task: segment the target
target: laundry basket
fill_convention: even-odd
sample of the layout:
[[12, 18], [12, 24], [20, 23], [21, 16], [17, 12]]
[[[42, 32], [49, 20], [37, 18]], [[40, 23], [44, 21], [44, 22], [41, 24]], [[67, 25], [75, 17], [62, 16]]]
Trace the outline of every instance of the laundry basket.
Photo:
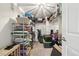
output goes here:
[[52, 41], [51, 37], [46, 37], [44, 36], [43, 42], [44, 48], [51, 48], [52, 46]]

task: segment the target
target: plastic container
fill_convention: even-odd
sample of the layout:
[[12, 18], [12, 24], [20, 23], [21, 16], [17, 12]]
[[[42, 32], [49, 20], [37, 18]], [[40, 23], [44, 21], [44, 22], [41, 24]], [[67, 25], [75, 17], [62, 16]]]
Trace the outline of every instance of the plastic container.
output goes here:
[[44, 37], [43, 42], [44, 48], [51, 48], [52, 46], [52, 41], [51, 37]]

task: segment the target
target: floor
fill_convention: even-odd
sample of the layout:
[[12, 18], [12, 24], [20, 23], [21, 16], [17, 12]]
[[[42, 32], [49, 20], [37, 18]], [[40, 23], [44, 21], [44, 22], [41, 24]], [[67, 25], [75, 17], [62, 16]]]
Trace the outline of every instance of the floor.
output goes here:
[[30, 56], [61, 56], [61, 55], [56, 49], [52, 47], [53, 48], [44, 48], [42, 43], [36, 42], [34, 45], [34, 46], [31, 52]]
[[38, 43], [35, 43], [33, 48], [31, 52], [31, 56], [50, 56], [53, 48], [45, 48], [44, 49], [43, 44], [41, 44], [37, 42]]

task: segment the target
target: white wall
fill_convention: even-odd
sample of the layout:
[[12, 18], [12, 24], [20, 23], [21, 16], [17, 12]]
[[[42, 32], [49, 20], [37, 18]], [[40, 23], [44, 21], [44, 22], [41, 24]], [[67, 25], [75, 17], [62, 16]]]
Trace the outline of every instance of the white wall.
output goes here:
[[[41, 29], [42, 35], [46, 34], [46, 30], [45, 25], [46, 24], [42, 24], [38, 23], [40, 24], [36, 24], [36, 29]], [[50, 33], [50, 31], [52, 28], [54, 31], [60, 28], [58, 28], [58, 23], [56, 22], [55, 24], [51, 24], [53, 23], [49, 24], [48, 30], [49, 29], [49, 31], [47, 31], [47, 33], [51, 34]]]
[[56, 30], [59, 30], [60, 35], [62, 32], [62, 17], [60, 16], [58, 17], [53, 21], [50, 23], [49, 24], [48, 31], [49, 29], [49, 31], [46, 32], [45, 24], [41, 23], [37, 23], [35, 27], [35, 32], [36, 30], [35, 34], [36, 34], [35, 40], [38, 41], [37, 38], [37, 29], [41, 29], [42, 36], [43, 35], [49, 33], [50, 35], [50, 31], [52, 29], [53, 29], [55, 33]]
[[4, 48], [9, 45], [12, 44], [11, 33], [11, 23], [15, 20], [9, 19], [12, 18], [16, 17], [17, 12], [15, 11], [17, 10], [11, 10], [11, 4], [7, 3], [9, 4], [5, 3], [3, 4], [2, 2], [0, 5], [0, 48]]
[[[55, 33], [56, 30], [59, 30], [61, 33], [62, 28], [61, 30], [62, 25], [61, 21], [62, 23], [62, 19], [59, 15], [58, 19], [57, 17], [54, 22], [49, 23], [49, 25], [48, 29], [49, 31], [47, 31], [50, 35], [50, 31], [52, 29], [53, 29]], [[42, 35], [46, 34], [46, 33], [45, 29], [46, 31], [45, 25], [46, 24], [41, 23], [37, 23], [36, 25], [36, 29], [41, 29], [42, 33]]]
[[62, 34], [62, 16], [61, 14], [58, 18], [59, 26], [59, 33]]

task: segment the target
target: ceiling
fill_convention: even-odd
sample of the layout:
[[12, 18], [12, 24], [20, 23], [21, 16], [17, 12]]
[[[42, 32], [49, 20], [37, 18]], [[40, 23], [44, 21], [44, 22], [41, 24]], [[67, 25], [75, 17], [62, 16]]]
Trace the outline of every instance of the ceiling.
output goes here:
[[57, 12], [57, 7], [58, 9], [57, 4], [58, 3], [48, 3], [42, 4], [44, 3], [40, 4], [42, 3], [38, 4], [28, 3], [18, 3], [18, 7], [20, 7], [21, 11], [24, 12], [31, 12], [33, 15], [34, 16], [37, 18], [42, 18], [49, 17], [55, 12]]

